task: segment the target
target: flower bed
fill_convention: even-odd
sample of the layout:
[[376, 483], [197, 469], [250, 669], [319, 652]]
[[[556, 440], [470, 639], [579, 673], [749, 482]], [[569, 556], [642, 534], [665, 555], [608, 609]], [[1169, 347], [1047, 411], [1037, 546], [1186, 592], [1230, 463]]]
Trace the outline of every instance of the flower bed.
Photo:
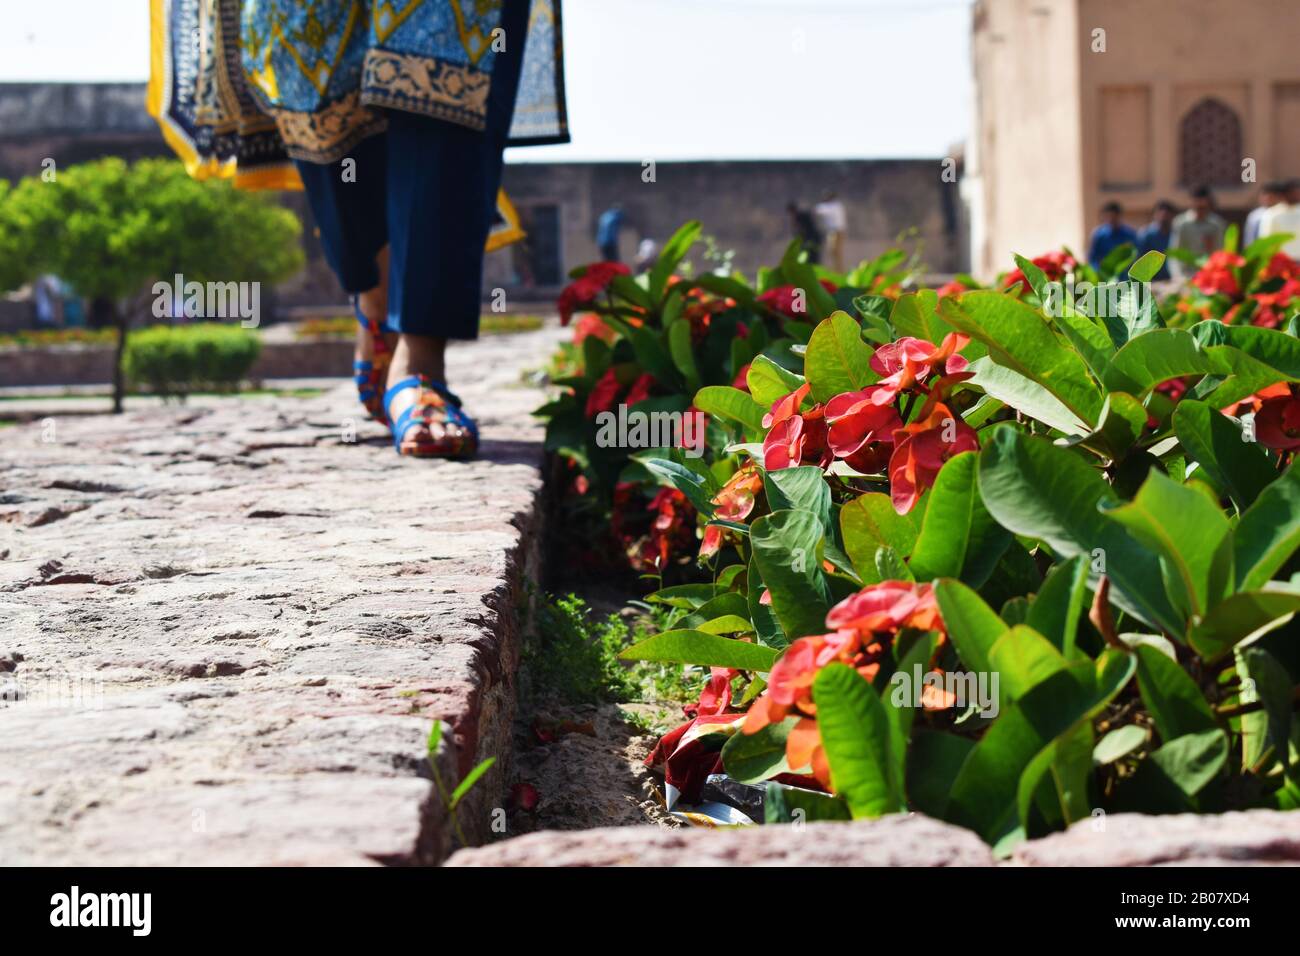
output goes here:
[[988, 289], [965, 277], [938, 290], [908, 288], [914, 263], [898, 249], [841, 276], [803, 263], [794, 247], [751, 285], [740, 276], [695, 275], [683, 264], [700, 231], [692, 222], [671, 239], [653, 270], [636, 278], [609, 262], [580, 269], [559, 303], [576, 336], [552, 365], [561, 394], [545, 408], [549, 447], [570, 462], [574, 509], [602, 519], [621, 553], [657, 585], [647, 600], [669, 610], [668, 627], [624, 652], [624, 658], [698, 666], [705, 687], [680, 728], [665, 736], [651, 759], [663, 766], [672, 799], [735, 820], [712, 804], [719, 782], [764, 787], [760, 820], [847, 819], [913, 809], [972, 829], [1002, 853], [1023, 840], [1102, 812], [1207, 812], [1300, 804], [1300, 721], [1293, 719], [1300, 675], [1300, 561], [1300, 473], [1290, 466], [1300, 439], [1300, 343], [1293, 294], [1297, 266], [1268, 239], [1239, 252], [1232, 232], [1185, 291], [1158, 303], [1149, 288], [1164, 256], [1118, 250], [1095, 272], [1065, 251], [1027, 260]]

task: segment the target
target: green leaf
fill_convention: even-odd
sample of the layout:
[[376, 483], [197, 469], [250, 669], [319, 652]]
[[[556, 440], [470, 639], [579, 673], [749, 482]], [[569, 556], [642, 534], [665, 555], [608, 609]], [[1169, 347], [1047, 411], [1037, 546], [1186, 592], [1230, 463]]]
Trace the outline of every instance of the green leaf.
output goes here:
[[713, 667], [727, 667], [758, 672], [768, 672], [778, 655], [778, 651], [772, 648], [694, 630], [685, 629], [666, 631], [648, 638], [620, 652], [619, 658], [623, 660], [671, 662]]
[[995, 363], [991, 357], [986, 356], [971, 363], [970, 370], [976, 374], [968, 383], [984, 390], [987, 395], [1067, 435], [1086, 436], [1092, 429], [1044, 387], [1015, 371]]
[[1114, 491], [1079, 454], [1057, 447], [1044, 439], [1025, 436], [1010, 427], [997, 427], [986, 439], [980, 456], [979, 485], [981, 496], [992, 516], [1011, 532], [1043, 539], [1061, 558], [1100, 555], [1113, 585], [1112, 599], [1149, 625], [1180, 635], [1185, 624], [1162, 591], [1151, 586], [1153, 581], [1161, 580], [1159, 557], [1133, 538], [1122, 525], [1099, 512], [1099, 504], [1118, 505]]
[[1147, 427], [1148, 411], [1132, 396], [1123, 392], [1111, 392], [1106, 397], [1096, 430], [1080, 439], [1078, 443], [1097, 450], [1112, 460], [1121, 460], [1136, 445]]
[[680, 227], [665, 243], [655, 264], [651, 269], [649, 276], [650, 294], [657, 303], [664, 299], [668, 279], [693, 245], [698, 239], [703, 225], [699, 221], [691, 220]]
[[1287, 618], [1300, 609], [1300, 593], [1285, 586], [1238, 592], [1214, 606], [1202, 620], [1192, 628], [1189, 639], [1192, 646], [1203, 658], [1213, 661], [1231, 650], [1238, 643], [1258, 631], [1280, 625]]
[[765, 824], [803, 823], [821, 821], [848, 821], [852, 817], [843, 798], [769, 781], [766, 788], [764, 804]]
[[687, 319], [679, 318], [672, 322], [668, 330], [669, 352], [676, 367], [681, 373], [688, 392], [695, 392], [700, 386], [700, 375], [695, 359], [692, 343], [692, 331], [691, 324]]
[[1079, 619], [1082, 613], [1087, 594], [1088, 564], [1081, 554], [1053, 567], [1048, 574], [1029, 608], [1026, 624], [1045, 637], [1068, 659], [1073, 657]]
[[805, 374], [810, 385], [812, 398], [818, 402], [825, 402], [836, 395], [860, 389], [879, 378], [869, 364], [874, 350], [862, 341], [860, 325], [845, 312], [835, 312], [831, 317], [818, 324], [809, 341], [805, 355]]
[[875, 560], [876, 575], [880, 581], [894, 580], [901, 581], [914, 581], [915, 579], [907, 565], [902, 558], [892, 547], [882, 546], [876, 549]]
[[1116, 761], [1132, 753], [1145, 744], [1148, 736], [1146, 729], [1140, 726], [1131, 724], [1111, 731], [1097, 743], [1093, 751], [1093, 762], [1098, 765], [1105, 765]]
[[1220, 729], [1213, 728], [1204, 731], [1181, 736], [1165, 744], [1150, 755], [1149, 760], [1188, 797], [1194, 797], [1219, 773], [1226, 761], [1228, 753], [1228, 742], [1226, 734]]
[[771, 594], [771, 607], [787, 638], [791, 640], [808, 635], [824, 633], [829, 594], [820, 566], [820, 555], [824, 531], [819, 517], [811, 512], [783, 510], [759, 518], [752, 524], [750, 537], [754, 559]]
[[1243, 749], [1252, 750], [1255, 759], [1247, 766], [1252, 767], [1259, 760], [1267, 745], [1271, 745], [1283, 768], [1288, 767], [1295, 690], [1292, 679], [1274, 656], [1262, 648], [1252, 646], [1241, 652], [1237, 669], [1254, 684], [1249, 692], [1243, 690], [1242, 699], [1245, 704], [1247, 697], [1260, 701], [1264, 707], [1264, 740], [1243, 740]]
[[766, 589], [756, 561], [751, 557], [747, 570], [748, 590], [746, 596], [749, 616], [754, 625], [756, 637], [760, 644], [780, 649], [786, 647], [791, 640], [784, 633], [771, 605], [762, 603], [762, 596]]
[[1153, 468], [1132, 502], [1116, 507], [1102, 506], [1107, 516], [1127, 527], [1136, 539], [1161, 556], [1166, 590], [1177, 606], [1183, 609], [1185, 617], [1201, 616], [1209, 605], [1211, 569], [1220, 544], [1229, 532], [1229, 523], [1216, 502], [1196, 484], [1181, 485]]
[[1204, 402], [1184, 398], [1176, 407], [1172, 417], [1172, 424], [1180, 444], [1216, 485], [1226, 490], [1241, 511], [1248, 509], [1262, 491], [1277, 475], [1266, 453], [1257, 445], [1244, 440], [1241, 426]]
[[804, 378], [784, 368], [765, 355], [759, 355], [754, 358], [746, 377], [746, 383], [753, 398], [764, 410], [770, 409], [778, 400], [795, 391], [804, 384]]
[[772, 511], [789, 510], [801, 510], [810, 512], [818, 517], [829, 540], [831, 529], [831, 493], [822, 470], [816, 466], [797, 466], [763, 473], [763, 479], [769, 507]]
[[1234, 533], [1234, 564], [1238, 591], [1262, 588], [1287, 561], [1300, 545], [1300, 472], [1293, 465], [1275, 481], [1262, 490], [1243, 514]]
[[909, 561], [911, 572], [917, 581], [925, 582], [941, 577], [958, 578], [977, 589], [987, 580], [1010, 541], [1011, 535], [992, 518], [981, 500], [977, 487], [978, 456], [973, 453], [962, 453], [948, 460], [942, 467], [934, 483], [920, 533]]
[[699, 625], [697, 629], [705, 633], [714, 634], [728, 634], [754, 632], [754, 626], [748, 617], [732, 614], [728, 614], [714, 618]]
[[444, 733], [444, 724], [442, 720], [435, 720], [431, 727], [426, 746], [428, 755], [431, 759], [435, 757]]
[[842, 505], [840, 512], [840, 527], [844, 548], [857, 571], [864, 581], [875, 574], [875, 552], [881, 546], [892, 547], [899, 555], [911, 555], [917, 536], [917, 530], [908, 516], [896, 514], [889, 496], [872, 491]]
[[1066, 658], [1044, 636], [1027, 626], [1017, 625], [998, 638], [989, 651], [989, 662], [992, 672], [999, 675], [999, 689], [1002, 702], [1013, 703], [1024, 696], [1036, 686], [1067, 666]]
[[1103, 400], [1102, 392], [1088, 374], [1087, 366], [1077, 353], [1063, 344], [1041, 313], [1013, 297], [992, 291], [974, 291], [960, 296], [960, 306], [952, 296], [941, 300], [941, 311], [948, 322], [984, 345], [995, 362], [1042, 386], [1083, 423], [1089, 427], [1096, 424]]
[[1150, 250], [1137, 259], [1129, 269], [1128, 273], [1131, 278], [1139, 282], [1148, 282], [1152, 281], [1163, 265], [1166, 257], [1162, 252], [1155, 250]]
[[938, 299], [933, 290], [923, 289], [913, 293], [905, 293], [899, 296], [892, 308], [890, 321], [898, 337], [909, 336], [940, 345], [945, 336], [956, 330], [936, 314]]
[[783, 721], [768, 724], [754, 734], [737, 733], [730, 737], [721, 752], [724, 767], [728, 775], [740, 783], [755, 784], [778, 774], [792, 771], [786, 761], [786, 742], [790, 731], [797, 722], [797, 718], [788, 718]]
[[1002, 619], [970, 588], [956, 580], [945, 579], [934, 583], [934, 593], [949, 637], [966, 669], [979, 673], [991, 672], [990, 653], [995, 643], [1009, 629]]
[[453, 791], [448, 801], [450, 809], [454, 810], [475, 784], [496, 762], [496, 757], [489, 757], [473, 768]]
[[1105, 381], [1106, 388], [1111, 391], [1123, 391], [1138, 396], [1144, 395], [1156, 385], [1168, 379], [1191, 375], [1224, 374], [1228, 370], [1203, 350], [1191, 333], [1181, 329], [1154, 329], [1127, 342], [1111, 359]]
[[822, 669], [814, 680], [813, 695], [817, 706], [818, 728], [829, 765], [834, 790], [844, 798], [854, 819], [870, 818], [902, 810], [901, 783], [896, 777], [890, 746], [889, 725], [884, 706], [870, 684], [852, 668], [840, 663], [832, 663]]
[[920, 729], [913, 739], [906, 758], [906, 791], [910, 807], [936, 819], [944, 819], [952, 786], [975, 744], [974, 740], [952, 734]]
[[695, 406], [705, 413], [738, 423], [754, 433], [763, 432], [763, 420], [766, 410], [744, 391], [728, 386], [706, 386], [697, 392], [694, 401]]
[[[1071, 664], [1051, 675], [1002, 712], [970, 754], [952, 786], [946, 816], [950, 821], [974, 830], [993, 844], [1012, 833], [1032, 798], [1034, 787], [1057, 753], [1047, 749], [1101, 709], [1122, 687], [1132, 675], [1132, 659], [1120, 652], [1106, 652], [1096, 665], [1087, 660]], [[1021, 776], [1029, 770], [1026, 787], [1021, 788]], [[1039, 766], [1029, 766], [1038, 758]]]
[[659, 603], [678, 608], [695, 609], [703, 605], [718, 595], [720, 589], [712, 584], [685, 584], [667, 587], [651, 593], [646, 599], [652, 603]]
[[698, 512], [707, 517], [711, 517], [716, 509], [711, 500], [712, 490], [703, 476], [690, 468], [669, 459], [655, 459], [643, 460], [645, 467], [657, 476], [664, 478], [685, 495]]
[[1143, 644], [1136, 647], [1138, 688], [1145, 707], [1154, 720], [1162, 740], [1168, 742], [1184, 735], [1215, 728], [1215, 720], [1208, 704], [1196, 684], [1178, 663], [1151, 645]]

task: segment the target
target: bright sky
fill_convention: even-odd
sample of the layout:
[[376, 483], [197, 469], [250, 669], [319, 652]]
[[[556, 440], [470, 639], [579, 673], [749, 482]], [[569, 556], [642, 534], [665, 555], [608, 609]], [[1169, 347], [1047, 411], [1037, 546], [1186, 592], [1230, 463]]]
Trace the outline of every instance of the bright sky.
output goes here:
[[[919, 157], [944, 155], [967, 134], [970, 119], [969, 0], [564, 0], [567, 91], [573, 142], [565, 146], [511, 150], [509, 160], [632, 160]], [[0, 34], [0, 81], [139, 81], [148, 78], [148, 0], [2, 0], [6, 22]]]

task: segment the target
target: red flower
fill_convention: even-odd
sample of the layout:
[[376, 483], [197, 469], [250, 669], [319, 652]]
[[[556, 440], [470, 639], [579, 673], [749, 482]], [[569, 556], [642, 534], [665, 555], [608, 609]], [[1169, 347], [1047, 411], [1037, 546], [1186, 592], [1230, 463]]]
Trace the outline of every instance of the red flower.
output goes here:
[[806, 383], [795, 391], [777, 401], [763, 419], [763, 425], [770, 429], [764, 440], [764, 465], [769, 470], [777, 470], [802, 464], [816, 464], [823, 468], [830, 464], [832, 457], [827, 442], [827, 431], [823, 406], [817, 406], [804, 413], [799, 412], [803, 399], [809, 394], [810, 386]]
[[960, 282], [954, 280], [946, 283], [939, 287], [935, 290], [937, 297], [941, 298], [951, 295], [958, 295], [968, 290], [967, 287]]
[[1233, 270], [1245, 265], [1245, 259], [1241, 256], [1222, 249], [1210, 254], [1206, 263], [1193, 277], [1191, 281], [1205, 295], [1223, 294], [1234, 298], [1239, 292], [1238, 280]]
[[629, 407], [650, 397], [650, 390], [656, 381], [653, 376], [648, 373], [643, 373], [632, 385], [624, 401]]
[[560, 314], [562, 325], [568, 325], [575, 311], [594, 302], [601, 293], [605, 291], [616, 276], [630, 274], [629, 268], [621, 263], [615, 262], [597, 262], [586, 266], [582, 274], [562, 291], [557, 303]]
[[751, 367], [751, 363], [747, 363], [740, 369], [732, 383], [732, 387], [749, 393], [749, 387], [747, 383], [747, 376]]
[[886, 581], [867, 587], [837, 604], [828, 613], [826, 620], [827, 626], [842, 630], [850, 630], [862, 635], [872, 635], [884, 632], [892, 634], [905, 627], [921, 630], [944, 630], [936, 599], [930, 584], [917, 584], [904, 581]]
[[[835, 661], [852, 667], [869, 682], [875, 679], [891, 639], [904, 627], [944, 631], [931, 585], [897, 581], [887, 581], [866, 588], [832, 608], [825, 621], [831, 633], [801, 638], [793, 642], [771, 668], [766, 691], [752, 704], [741, 730], [748, 735], [792, 715], [800, 718], [787, 738], [786, 761], [795, 772], [809, 767], [814, 778], [826, 788], [830, 787], [829, 768], [820, 739], [812, 690], [818, 671]], [[944, 703], [931, 699], [930, 704]]]
[[879, 403], [873, 399], [881, 386], [870, 386], [865, 389], [835, 396], [825, 406], [825, 417], [828, 424], [828, 443], [835, 457], [847, 460], [857, 459], [863, 465], [879, 456], [879, 450], [874, 447], [880, 443], [892, 444], [894, 431], [902, 427], [902, 422], [892, 405]]
[[1276, 278], [1281, 278], [1287, 280], [1300, 279], [1300, 264], [1284, 253], [1278, 251], [1271, 258], [1269, 263], [1261, 272], [1258, 277], [1260, 282]]
[[1285, 451], [1289, 451], [1300, 447], [1300, 399], [1289, 389], [1287, 394], [1265, 399], [1255, 415], [1255, 436], [1258, 442], [1270, 448]]
[[574, 327], [573, 344], [578, 345], [586, 338], [593, 336], [611, 344], [618, 334], [612, 329], [597, 315], [593, 313], [585, 313], [579, 317]]
[[946, 375], [964, 374], [970, 363], [957, 353], [969, 343], [969, 337], [955, 332], [947, 335], [939, 346], [913, 337], [903, 337], [876, 350], [870, 361], [872, 368], [883, 377], [871, 399], [877, 404], [892, 403], [898, 393], [924, 381], [936, 366], [942, 366]]
[[[717, 507], [715, 514], [720, 519], [742, 523], [754, 510], [758, 494], [763, 488], [763, 476], [756, 466], [751, 465], [740, 469], [728, 480], [712, 500]], [[700, 550], [699, 557], [710, 557], [721, 548], [725, 529], [716, 525], [706, 527]]]
[[894, 449], [889, 465], [892, 501], [897, 512], [903, 514], [911, 510], [923, 492], [931, 486], [944, 463], [956, 455], [979, 448], [976, 432], [945, 405], [932, 399], [917, 420], [896, 432]]
[[[791, 319], [802, 320], [809, 318], [806, 303], [806, 291], [793, 285], [786, 285], [773, 288], [757, 296], [756, 301]], [[833, 294], [838, 288], [826, 279], [820, 279], [820, 284], [828, 292]]]
[[617, 377], [615, 370], [611, 366], [596, 383], [588, 397], [585, 411], [588, 418], [594, 418], [601, 412], [610, 411], [615, 405], [622, 386]]

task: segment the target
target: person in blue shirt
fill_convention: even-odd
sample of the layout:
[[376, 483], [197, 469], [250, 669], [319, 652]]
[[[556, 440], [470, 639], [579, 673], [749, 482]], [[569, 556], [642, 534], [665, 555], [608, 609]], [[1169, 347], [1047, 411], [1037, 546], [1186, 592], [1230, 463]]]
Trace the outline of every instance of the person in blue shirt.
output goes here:
[[620, 203], [614, 203], [600, 215], [597, 225], [596, 242], [603, 260], [614, 262], [620, 261], [619, 250], [619, 235], [623, 222], [624, 216]]
[[[1137, 234], [1137, 248], [1139, 257], [1151, 251], [1165, 252], [1169, 245], [1172, 229], [1172, 222], [1177, 210], [1170, 201], [1162, 199], [1155, 204], [1152, 215], [1152, 221], [1142, 228]], [[1158, 281], [1169, 278], [1169, 273], [1166, 261], [1153, 278]]]
[[1109, 201], [1101, 209], [1102, 223], [1093, 233], [1090, 241], [1088, 259], [1094, 269], [1100, 269], [1101, 264], [1112, 250], [1126, 243], [1137, 245], [1137, 233], [1129, 226], [1121, 221], [1122, 209], [1118, 202]]

